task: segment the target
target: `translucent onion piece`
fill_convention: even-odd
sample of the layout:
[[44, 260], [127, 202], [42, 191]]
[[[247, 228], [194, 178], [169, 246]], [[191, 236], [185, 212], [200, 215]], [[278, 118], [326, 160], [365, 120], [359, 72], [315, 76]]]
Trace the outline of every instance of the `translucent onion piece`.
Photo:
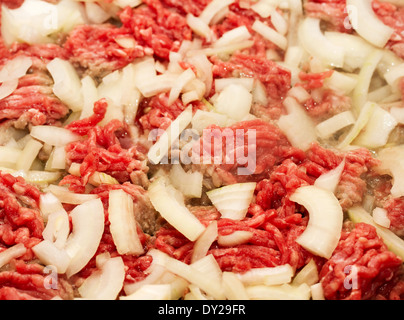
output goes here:
[[47, 221], [49, 215], [55, 211], [64, 210], [64, 208], [62, 204], [56, 196], [50, 192], [45, 192], [40, 195], [39, 202], [39, 207], [42, 215], [45, 221]]
[[69, 143], [82, 139], [79, 135], [72, 133], [70, 130], [60, 127], [44, 125], [37, 126], [33, 126], [31, 130], [30, 135], [34, 138], [52, 146], [64, 146]]
[[243, 85], [235, 84], [231, 84], [224, 88], [220, 93], [214, 104], [217, 112], [223, 114], [224, 114], [233, 119], [239, 121], [246, 117], [250, 112], [252, 104], [252, 94]]
[[403, 259], [404, 259], [404, 240], [399, 237], [390, 230], [379, 225], [375, 222], [370, 214], [361, 207], [355, 207], [348, 209], [348, 213], [349, 217], [354, 223], [358, 223], [363, 222], [374, 226], [379, 236], [382, 238], [388, 249]]
[[15, 57], [11, 60], [8, 60], [6, 64], [3, 67], [0, 72], [0, 82], [4, 82], [21, 78], [23, 76], [24, 76], [32, 65], [32, 60], [30, 57], [22, 56], [23, 55]]
[[248, 27], [242, 26], [233, 29], [224, 33], [219, 39], [215, 41], [214, 46], [216, 48], [218, 48], [228, 46], [234, 44], [240, 43], [250, 39], [251, 35], [247, 28]]
[[310, 286], [313, 285], [318, 282], [319, 278], [319, 274], [317, 268], [317, 266], [314, 260], [315, 259], [311, 259], [309, 263], [304, 266], [296, 275], [293, 279], [292, 284], [295, 285], [299, 285], [305, 283]]
[[222, 218], [226, 218], [236, 220], [242, 220], [245, 216], [247, 212], [254, 194], [256, 183], [238, 183], [211, 190], [206, 193], [208, 197], [216, 208], [221, 214]]
[[287, 38], [283, 35], [270, 27], [259, 20], [256, 20], [252, 26], [252, 29], [261, 35], [265, 38], [273, 43], [283, 50], [286, 50], [287, 46]]
[[185, 205], [183, 199], [181, 199], [181, 194], [175, 189], [167, 183], [167, 179], [163, 177], [159, 177], [150, 184], [148, 192], [152, 205], [161, 215], [167, 221], [175, 228], [191, 241], [195, 241], [202, 233], [205, 229], [204, 225], [191, 213]]
[[47, 217], [47, 221], [46, 226], [42, 234], [43, 238], [51, 242], [59, 249], [63, 249], [66, 243], [70, 230], [70, 225], [69, 218], [67, 213], [63, 208], [58, 210], [50, 213]]
[[251, 269], [246, 272], [241, 274], [237, 274], [237, 276], [241, 281], [245, 285], [279, 285], [291, 282], [294, 272], [293, 268], [288, 264], [278, 266], [274, 267], [262, 268], [255, 268]]
[[202, 21], [208, 25], [210, 24], [215, 15], [225, 8], [229, 6], [230, 4], [234, 3], [234, 0], [213, 0], [206, 6], [202, 12], [199, 17]]
[[58, 273], [62, 274], [65, 273], [71, 261], [71, 258], [65, 250], [57, 247], [55, 244], [48, 240], [44, 240], [32, 248], [35, 254], [43, 264], [47, 265], [51, 265], [56, 268]]
[[312, 299], [313, 300], [325, 300], [323, 289], [323, 287], [321, 283], [317, 283], [310, 286], [311, 293]]
[[42, 143], [36, 140], [31, 138], [25, 146], [21, 153], [21, 157], [17, 160], [16, 167], [17, 170], [29, 171], [40, 150], [42, 149], [43, 145]]
[[332, 192], [313, 186], [304, 186], [297, 189], [289, 199], [304, 206], [309, 213], [309, 222], [304, 232], [300, 235], [296, 241], [298, 243], [307, 250], [319, 256], [326, 258], [330, 258], [339, 241], [342, 227], [343, 217], [343, 212], [338, 200]]
[[15, 168], [15, 165], [19, 158], [22, 152], [22, 150], [18, 148], [7, 146], [0, 146], [0, 163], [4, 166], [12, 168]]
[[80, 271], [90, 260], [95, 254], [100, 242], [104, 229], [104, 208], [100, 199], [94, 199], [77, 206], [69, 213], [72, 220], [72, 232], [69, 237], [66, 244], [66, 251], [72, 259], [66, 272], [67, 276], [70, 277]]
[[341, 177], [343, 171], [345, 166], [345, 161], [342, 161], [337, 167], [323, 174], [317, 178], [314, 184], [315, 186], [332, 192], [335, 193], [337, 187]]
[[17, 258], [21, 256], [26, 253], [27, 250], [24, 245], [25, 244], [19, 243], [1, 252], [0, 253], [0, 268], [9, 263], [12, 259]]
[[244, 86], [247, 90], [251, 92], [253, 89], [255, 80], [252, 78], [233, 78], [229, 77], [231, 78], [225, 78], [215, 79], [215, 88], [216, 92], [219, 92], [223, 90], [228, 86], [232, 84], [235, 84]]
[[287, 284], [276, 286], [270, 286], [260, 285], [250, 286], [245, 289], [250, 300], [309, 300], [311, 296], [310, 287], [306, 284], [302, 284], [298, 286], [294, 286]]
[[193, 32], [201, 37], [205, 38], [208, 43], [212, 40], [213, 34], [208, 24], [207, 24], [201, 19], [197, 17], [196, 17], [190, 13], [188, 13], [186, 17], [186, 20], [188, 25], [193, 31]]
[[1, 84], [0, 89], [0, 100], [5, 98], [12, 94], [17, 88], [18, 86], [18, 79], [14, 79], [10, 80], [7, 80]]
[[231, 247], [246, 243], [252, 238], [253, 234], [252, 232], [239, 230], [227, 235], [223, 235], [219, 236], [217, 240], [219, 245], [224, 246]]
[[115, 300], [122, 289], [125, 276], [125, 266], [122, 257], [118, 256], [118, 257], [109, 258], [102, 264], [101, 268], [90, 275], [78, 289], [81, 296], [86, 299], [97, 300]]
[[348, 15], [350, 19], [352, 27], [358, 34], [369, 42], [376, 46], [381, 48], [385, 46], [387, 42], [390, 38], [394, 31], [394, 30], [383, 23], [376, 15], [373, 10], [372, 6], [371, 1], [365, 0], [347, 0], [347, 7]]
[[135, 215], [133, 201], [132, 197], [124, 191], [120, 189], [116, 190], [111, 190], [109, 193], [109, 205], [108, 209], [110, 225], [110, 231], [119, 254], [123, 255], [127, 254], [136, 255], [141, 255], [144, 251], [137, 232], [137, 223], [135, 219]]
[[228, 120], [228, 116], [214, 112], [205, 111], [198, 109], [192, 119], [191, 124], [192, 122], [192, 128], [196, 130], [199, 134], [202, 134], [204, 129], [209, 126], [215, 124], [221, 127], [225, 127]]
[[180, 94], [183, 89], [191, 80], [195, 79], [195, 75], [192, 69], [187, 69], [179, 75], [174, 85], [171, 89], [169, 95], [168, 104], [170, 105], [176, 101], [179, 97]]
[[201, 198], [202, 194], [203, 174], [199, 171], [191, 172], [185, 172], [185, 171], [180, 164], [174, 164], [171, 169], [169, 177], [172, 185], [180, 191], [181, 191], [184, 196], [194, 198]]
[[301, 24], [298, 30], [300, 40], [304, 48], [313, 56], [318, 58], [327, 65], [335, 67], [343, 67], [344, 61], [344, 48], [336, 45], [331, 42], [325, 37], [320, 28], [320, 20], [315, 18], [306, 17]]
[[316, 125], [315, 129], [318, 136], [323, 139], [327, 139], [340, 130], [345, 128], [355, 123], [356, 119], [351, 111], [344, 111], [333, 116], [323, 121]]
[[193, 263], [202, 258], [205, 257], [212, 244], [217, 238], [218, 234], [217, 227], [217, 221], [213, 221], [207, 226], [205, 230], [197, 240], [194, 245], [192, 254], [191, 259], [191, 263]]
[[140, 289], [129, 295], [120, 297], [120, 300], [171, 300], [172, 298], [171, 293], [172, 289], [170, 284], [144, 284]]
[[404, 174], [404, 145], [397, 145], [399, 146], [388, 147], [384, 148], [378, 152], [378, 158], [382, 163], [375, 169], [381, 174], [389, 174], [393, 179], [393, 184], [390, 193], [394, 198], [404, 196], [404, 181], [402, 178]]
[[382, 208], [377, 207], [373, 209], [372, 214], [373, 219], [375, 223], [376, 223], [382, 227], [387, 228], [387, 229], [390, 228], [391, 221], [390, 220], [388, 217], [387, 212], [387, 210]]
[[234, 272], [223, 272], [222, 278], [223, 284], [224, 293], [227, 299], [230, 300], [248, 300], [248, 296], [245, 289], [244, 285]]

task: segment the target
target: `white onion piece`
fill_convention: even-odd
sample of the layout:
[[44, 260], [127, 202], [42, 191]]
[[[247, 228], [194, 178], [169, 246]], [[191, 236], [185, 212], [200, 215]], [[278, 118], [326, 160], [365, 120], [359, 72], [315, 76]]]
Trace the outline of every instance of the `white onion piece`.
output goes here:
[[42, 215], [45, 221], [47, 221], [49, 215], [56, 211], [63, 210], [64, 210], [62, 203], [59, 200], [55, 195], [50, 192], [45, 192], [40, 195], [39, 202], [39, 207]]
[[251, 92], [253, 90], [255, 81], [253, 78], [235, 78], [229, 77], [231, 78], [225, 78], [215, 79], [215, 88], [216, 92], [218, 92], [222, 91], [228, 86], [232, 84], [235, 84], [244, 86], [247, 90]]
[[[118, 6], [123, 9], [124, 8], [128, 6], [130, 6], [132, 8], [136, 7], [143, 3], [142, 0], [115, 0], [112, 2]], [[88, 1], [93, 1], [91, 0], [85, 0]]]
[[101, 24], [107, 21], [111, 16], [108, 12], [107, 12], [100, 6], [96, 3], [90, 2], [85, 2], [84, 5], [85, 5], [85, 9], [86, 15], [90, 22], [93, 23], [97, 24]]
[[306, 284], [302, 284], [298, 286], [293, 286], [289, 284], [282, 284], [284, 285], [273, 286], [257, 285], [249, 286], [245, 289], [250, 300], [309, 300], [311, 296], [310, 287]]
[[192, 106], [185, 109], [170, 125], [164, 132], [160, 137], [156, 143], [149, 149], [148, 156], [149, 161], [154, 164], [158, 164], [168, 153], [171, 147], [174, 142], [180, 135], [183, 130], [191, 123], [192, 117]]
[[206, 6], [202, 12], [199, 17], [205, 24], [209, 25], [214, 17], [218, 13], [222, 10], [230, 5], [230, 4], [234, 3], [234, 0], [213, 0]]
[[304, 206], [309, 213], [309, 220], [308, 225], [303, 233], [297, 238], [296, 242], [312, 253], [325, 258], [330, 258], [339, 241], [342, 227], [343, 217], [343, 212], [338, 200], [332, 192], [313, 186], [304, 186], [297, 189], [289, 199]]
[[56, 196], [61, 203], [70, 204], [74, 204], [78, 205], [88, 201], [90, 200], [94, 200], [98, 198], [98, 195], [92, 194], [83, 194], [75, 193], [70, 191], [65, 187], [52, 184], [46, 188], [46, 192], [50, 192]]
[[197, 17], [196, 17], [190, 13], [188, 13], [186, 17], [186, 19], [188, 26], [192, 29], [194, 33], [201, 37], [205, 38], [207, 42], [211, 42], [212, 41], [213, 33], [208, 24], [204, 22], [201, 18]]
[[213, 221], [207, 226], [205, 230], [200, 236], [197, 240], [194, 245], [192, 254], [191, 259], [191, 263], [193, 263], [202, 258], [206, 256], [207, 253], [212, 244], [217, 238], [218, 234], [217, 225], [217, 221]]
[[235, 273], [231, 272], [223, 272], [222, 278], [224, 293], [227, 299], [230, 300], [248, 300], [248, 297], [244, 286], [240, 279], [239, 279]]
[[42, 234], [43, 238], [53, 243], [57, 249], [63, 249], [66, 243], [70, 230], [70, 224], [68, 215], [65, 209], [59, 209], [58, 210], [50, 213], [47, 217], [47, 221], [46, 226]]
[[125, 266], [123, 262], [122, 257], [118, 256], [119, 257], [108, 258], [102, 265], [99, 270], [96, 271], [89, 276], [78, 289], [81, 296], [86, 299], [97, 300], [115, 300], [122, 289], [125, 276]]
[[354, 207], [349, 209], [348, 210], [348, 214], [350, 219], [355, 223], [366, 223], [372, 225], [376, 228], [376, 231], [388, 248], [391, 251], [403, 259], [404, 259], [404, 240], [399, 237], [394, 233], [390, 230], [381, 226], [376, 223], [370, 214], [361, 207]]
[[349, 95], [353, 90], [356, 86], [358, 82], [358, 76], [355, 74], [348, 74], [340, 72], [334, 70], [331, 76], [324, 81], [324, 85], [345, 95]]
[[148, 275], [144, 279], [133, 283], [126, 283], [124, 286], [124, 290], [126, 295], [130, 295], [138, 290], [143, 286], [149, 284], [158, 284], [164, 274], [168, 272], [163, 266], [159, 265], [156, 264], [154, 260], [153, 259], [151, 266], [144, 273]]
[[276, 10], [274, 10], [271, 15], [271, 22], [275, 28], [281, 35], [285, 35], [287, 33], [288, 29], [288, 23], [286, 19]]
[[376, 168], [380, 174], [389, 174], [393, 179], [393, 184], [390, 192], [393, 197], [399, 197], [404, 196], [404, 179], [402, 179], [404, 172], [404, 146], [400, 145], [397, 146], [389, 147], [381, 149], [378, 154], [378, 158], [382, 163]]
[[170, 271], [175, 274], [194, 284], [200, 288], [204, 291], [209, 295], [216, 299], [224, 299], [224, 295], [222, 286], [220, 281], [218, 282], [216, 277], [202, 272], [193, 267], [178, 260], [173, 258], [162, 252], [155, 249], [151, 249], [149, 253], [155, 260], [156, 258], [156, 263], [161, 265], [165, 267]]
[[59, 58], [56, 58], [47, 64], [47, 68], [51, 75], [54, 81], [53, 90], [54, 94], [61, 100], [68, 105], [70, 109], [74, 112], [82, 110], [83, 106], [83, 97], [81, 91], [81, 82], [79, 77], [76, 71], [70, 62]]
[[387, 82], [390, 86], [395, 87], [397, 86], [398, 80], [404, 77], [404, 63], [403, 63], [390, 68], [384, 75], [384, 77]]
[[172, 289], [170, 284], [144, 284], [140, 289], [129, 295], [120, 297], [120, 300], [171, 300], [172, 298], [171, 293]]
[[69, 237], [66, 244], [66, 251], [72, 259], [66, 272], [67, 276], [70, 277], [80, 271], [89, 261], [95, 254], [100, 242], [104, 229], [104, 208], [100, 199], [94, 199], [77, 206], [69, 213], [72, 220], [72, 232]]
[[236, 42], [221, 46], [208, 47], [203, 49], [198, 50], [190, 51], [187, 55], [191, 56], [201, 54], [203, 54], [207, 56], [222, 55], [229, 55], [235, 52], [236, 51], [241, 50], [252, 47], [254, 45], [254, 41], [250, 40], [246, 40], [244, 41]]
[[309, 148], [311, 143], [317, 140], [315, 128], [313, 120], [310, 118], [305, 110], [295, 99], [291, 97], [286, 97], [283, 103], [286, 108], [288, 112], [288, 115], [282, 115], [278, 121], [278, 125], [283, 132], [287, 137], [293, 146], [306, 150]]
[[191, 267], [197, 271], [201, 272], [201, 273], [209, 275], [211, 278], [219, 283], [221, 283], [222, 279], [222, 271], [217, 261], [212, 254], [209, 254], [199, 259], [191, 264]]
[[253, 181], [252, 183], [242, 183], [234, 184], [211, 190], [206, 193], [208, 197], [216, 208], [221, 214], [221, 217], [234, 220], [242, 220], [245, 216], [247, 212], [253, 197], [256, 185]]
[[292, 97], [296, 99], [298, 102], [302, 104], [306, 102], [311, 97], [310, 93], [308, 93], [306, 89], [301, 86], [297, 86], [293, 87], [289, 90], [287, 95]]
[[170, 105], [176, 101], [178, 99], [181, 92], [186, 85], [192, 80], [196, 77], [194, 73], [191, 68], [189, 68], [181, 73], [178, 77], [174, 85], [171, 89], [169, 94], [168, 103]]
[[22, 152], [22, 150], [18, 148], [7, 146], [0, 146], [0, 162], [2, 166], [10, 167], [11, 168], [15, 168], [15, 165], [18, 160], [19, 159]]
[[318, 282], [319, 278], [319, 274], [317, 268], [317, 266], [314, 260], [315, 259], [311, 259], [309, 263], [304, 266], [296, 275], [293, 279], [292, 284], [295, 285], [299, 285], [305, 283], [311, 286]]
[[249, 231], [245, 231], [239, 230], [227, 235], [223, 235], [219, 236], [217, 240], [219, 245], [229, 247], [231, 247], [246, 243], [252, 238], [253, 234], [253, 233]]
[[324, 63], [331, 66], [336, 67], [342, 67], [344, 63], [344, 49], [342, 46], [338, 46], [334, 44], [325, 37], [320, 28], [320, 20], [315, 18], [306, 17], [301, 24], [298, 30], [299, 38], [303, 46], [311, 55], [320, 59]]
[[195, 241], [202, 233], [205, 229], [204, 225], [191, 213], [185, 205], [180, 193], [173, 187], [167, 183], [167, 179], [164, 177], [159, 177], [150, 184], [148, 192], [152, 205], [161, 215], [165, 219], [175, 228], [191, 241]]
[[32, 249], [41, 262], [46, 265], [50, 265], [54, 266], [59, 274], [65, 273], [71, 261], [71, 258], [65, 250], [57, 247], [54, 243], [50, 241], [45, 239], [35, 246]]
[[384, 47], [390, 38], [394, 31], [393, 29], [383, 23], [376, 15], [373, 10], [371, 2], [367, 0], [347, 0], [348, 15], [350, 19], [353, 29], [363, 38], [377, 47]]
[[372, 149], [378, 148], [384, 146], [387, 142], [392, 131], [398, 124], [395, 118], [387, 111], [382, 108], [378, 105], [376, 105], [371, 116], [366, 125], [358, 136], [354, 141], [355, 144], [366, 147]]
[[391, 223], [390, 219], [389, 219], [387, 214], [387, 210], [379, 207], [377, 207], [373, 209], [372, 214], [373, 219], [375, 223], [376, 223], [382, 227], [389, 228]]
[[343, 171], [345, 166], [345, 161], [342, 161], [337, 167], [323, 174], [317, 178], [314, 184], [315, 186], [332, 192], [335, 193], [337, 187], [341, 177]]
[[89, 76], [85, 76], [81, 81], [81, 90], [83, 98], [83, 107], [82, 109], [80, 118], [82, 119], [90, 116], [94, 113], [93, 112], [94, 103], [99, 100], [99, 97], [97, 87], [94, 80]]
[[270, 41], [276, 45], [282, 50], [286, 50], [287, 46], [287, 38], [283, 35], [270, 27], [259, 20], [256, 20], [252, 26], [252, 29], [258, 33], [266, 39]]
[[404, 124], [404, 108], [400, 107], [394, 107], [390, 108], [390, 113], [395, 119], [399, 124]]
[[70, 143], [81, 139], [81, 137], [67, 129], [60, 127], [44, 125], [37, 126], [33, 126], [29, 134], [34, 138], [43, 142], [49, 145], [55, 146], [59, 146], [63, 147]]
[[220, 127], [225, 127], [228, 121], [228, 117], [225, 115], [214, 112], [205, 111], [198, 109], [192, 119], [192, 128], [196, 130], [199, 134], [202, 134], [204, 129], [209, 126], [215, 124], [219, 126]]
[[323, 289], [323, 287], [321, 283], [317, 283], [310, 286], [311, 296], [312, 300], [325, 300]]
[[110, 225], [110, 231], [119, 254], [123, 255], [127, 254], [136, 255], [141, 255], [144, 251], [137, 232], [137, 223], [135, 219], [133, 200], [131, 196], [121, 189], [109, 191], [109, 205], [108, 209]]
[[246, 272], [241, 274], [237, 274], [237, 276], [245, 286], [252, 285], [278, 285], [291, 282], [291, 280], [294, 274], [294, 269], [288, 264], [273, 267], [259, 268], [255, 268], [251, 269]]
[[233, 119], [239, 121], [241, 120], [249, 114], [252, 104], [252, 95], [243, 85], [235, 84], [231, 84], [224, 88], [220, 93], [214, 104], [217, 112], [223, 114], [224, 114]]
[[5, 98], [12, 94], [17, 88], [18, 86], [18, 79], [11, 79], [13, 80], [8, 80], [2, 83], [0, 87], [0, 100]]
[[227, 46], [245, 41], [250, 39], [251, 38], [251, 34], [245, 26], [241, 26], [230, 30], [230, 31], [225, 32], [219, 39], [215, 41], [214, 46], [216, 48], [218, 48]]
[[207, 57], [206, 55], [202, 54], [199, 54], [188, 57], [187, 57], [186, 61], [193, 65], [195, 67], [197, 71], [196, 76], [197, 74], [197, 79], [201, 80], [205, 85], [205, 93], [208, 94], [211, 92], [212, 85], [213, 81], [213, 77], [212, 70], [213, 65]]
[[12, 246], [1, 252], [0, 253], [0, 268], [7, 264], [8, 263], [13, 259], [21, 256], [26, 253], [27, 250], [24, 245], [25, 244], [19, 243]]
[[18, 170], [29, 171], [40, 150], [42, 149], [43, 145], [42, 143], [32, 138], [31, 138], [25, 146], [21, 153], [20, 158], [17, 160], [16, 165], [16, 169]]
[[180, 164], [174, 164], [171, 169], [169, 177], [172, 185], [181, 192], [184, 196], [188, 197], [197, 198], [201, 198], [202, 194], [203, 174], [199, 171], [191, 172], [185, 172], [185, 171]]
[[6, 81], [18, 79], [25, 75], [29, 69], [32, 65], [32, 60], [30, 57], [24, 56], [18, 56], [10, 60], [9, 59], [3, 67], [0, 72], [0, 82], [6, 82]]

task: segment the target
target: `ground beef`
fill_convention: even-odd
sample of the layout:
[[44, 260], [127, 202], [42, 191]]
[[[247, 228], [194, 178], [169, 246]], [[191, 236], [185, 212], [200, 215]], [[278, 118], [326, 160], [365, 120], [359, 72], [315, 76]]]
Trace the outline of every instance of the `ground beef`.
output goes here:
[[121, 27], [119, 28], [110, 24], [102, 25], [80, 25], [70, 32], [64, 45], [64, 47], [69, 54], [69, 58], [72, 63], [83, 72], [91, 76], [95, 79], [100, 78], [111, 72], [122, 68], [137, 58], [145, 56], [148, 52], [145, 48], [135, 42], [134, 48], [122, 48], [116, 41], [116, 39], [123, 38], [127, 38], [134, 39], [132, 33], [127, 28]]
[[[18, 88], [10, 95], [0, 101], [0, 121], [12, 121], [13, 125], [18, 128], [23, 128], [29, 123], [35, 125], [52, 124], [56, 124], [69, 113], [69, 108], [56, 97], [53, 93], [53, 80], [47, 71], [46, 64], [55, 58], [66, 59], [66, 53], [60, 46], [52, 44], [39, 45], [15, 44], [8, 50], [7, 59], [12, 59], [17, 56], [21, 55], [28, 56], [32, 59], [32, 66], [26, 75], [19, 79]], [[0, 60], [1, 64], [5, 63]]]
[[384, 204], [384, 209], [386, 209], [388, 218], [389, 218], [391, 224], [390, 225], [390, 229], [394, 232], [400, 236], [404, 236], [404, 198], [392, 198], [387, 200]]
[[[323, 266], [320, 271], [320, 281], [324, 290], [324, 295], [326, 299], [337, 299], [364, 300], [376, 298], [381, 290], [390, 282], [397, 283], [402, 260], [388, 249], [376, 232], [374, 227], [363, 223], [359, 223], [351, 230], [346, 230], [342, 232], [340, 241], [332, 256]], [[357, 270], [357, 274], [351, 273], [354, 266]]]
[[145, 0], [144, 3], [148, 6], [143, 6], [133, 9], [128, 7], [121, 12], [120, 17], [124, 27], [132, 32], [134, 37], [139, 44], [149, 49], [152, 49], [152, 52], [157, 58], [168, 59], [170, 51], [177, 51], [184, 40], [192, 40], [192, 32], [187, 23], [185, 17], [165, 7], [161, 1], [157, 0]]

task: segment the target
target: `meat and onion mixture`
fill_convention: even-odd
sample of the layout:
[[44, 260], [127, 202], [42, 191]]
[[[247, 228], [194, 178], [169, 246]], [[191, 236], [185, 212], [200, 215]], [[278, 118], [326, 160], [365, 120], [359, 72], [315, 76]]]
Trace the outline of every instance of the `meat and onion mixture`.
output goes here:
[[0, 50], [0, 300], [102, 299], [117, 300], [402, 300], [404, 291], [404, 3], [397, 0], [2, 0]]

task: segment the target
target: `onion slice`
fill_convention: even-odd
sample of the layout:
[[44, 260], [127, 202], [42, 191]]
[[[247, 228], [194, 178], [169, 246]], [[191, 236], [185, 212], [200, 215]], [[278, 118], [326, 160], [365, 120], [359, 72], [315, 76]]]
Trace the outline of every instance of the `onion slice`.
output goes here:
[[7, 264], [8, 263], [13, 259], [21, 256], [26, 253], [27, 250], [23, 243], [19, 243], [1, 252], [0, 253], [0, 268]]
[[0, 100], [5, 98], [12, 94], [17, 88], [18, 86], [18, 79], [14, 79], [10, 80], [7, 80], [1, 84], [0, 89]]
[[304, 206], [309, 213], [309, 220], [308, 225], [304, 232], [299, 236], [296, 242], [312, 253], [325, 258], [330, 258], [339, 241], [342, 227], [343, 217], [343, 212], [338, 200], [332, 192], [327, 190], [322, 189], [315, 186], [304, 186], [299, 188], [291, 195], [290, 200]]

